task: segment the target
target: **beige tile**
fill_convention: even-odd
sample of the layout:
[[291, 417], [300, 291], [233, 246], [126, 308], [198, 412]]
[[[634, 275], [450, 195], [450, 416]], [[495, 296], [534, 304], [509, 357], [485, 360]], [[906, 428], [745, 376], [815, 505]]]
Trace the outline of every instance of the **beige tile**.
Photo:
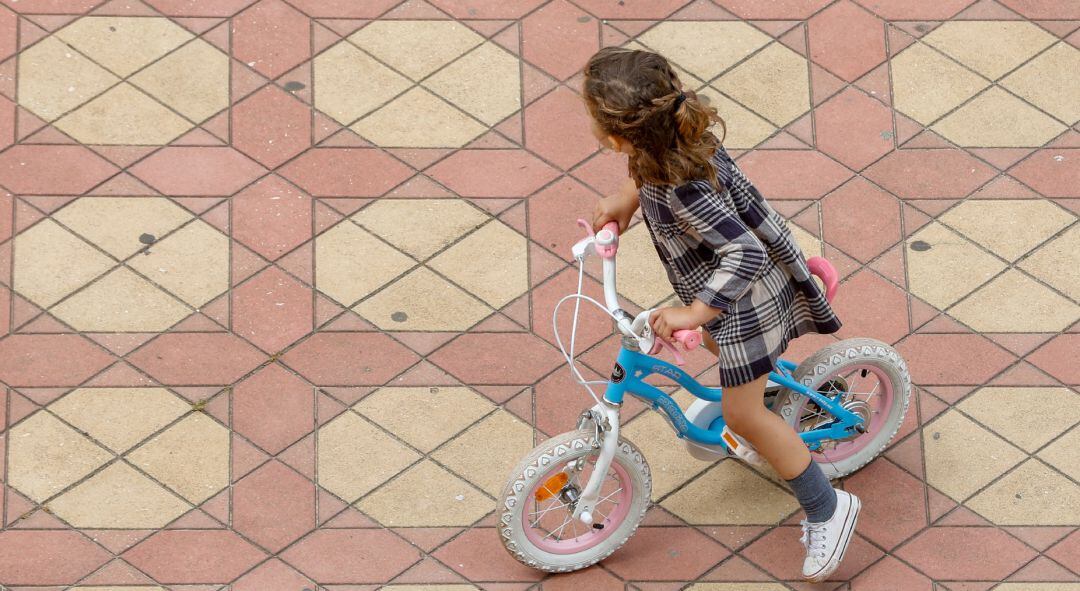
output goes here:
[[128, 586], [78, 586], [72, 588], [82, 591], [164, 591], [163, 587], [151, 586]]
[[128, 454], [128, 460], [194, 504], [198, 504], [206, 500], [228, 485], [230, 448], [229, 431], [202, 413], [194, 413]]
[[[727, 132], [724, 138], [724, 146], [731, 149], [748, 149], [757, 145], [775, 133], [777, 128], [765, 120], [724, 96], [711, 87], [707, 87], [698, 94], [702, 97], [707, 97], [711, 105], [717, 109], [726, 126]], [[713, 131], [719, 138], [724, 131], [718, 126], [714, 126]]]
[[518, 59], [492, 42], [487, 42], [426, 80], [424, 86], [462, 108], [488, 125], [493, 125], [520, 109], [520, 65]]
[[18, 236], [14, 240], [15, 250], [13, 270], [15, 290], [40, 306], [45, 307], [51, 306], [62, 298], [112, 267], [114, 262], [51, 220], [44, 220]]
[[161, 332], [191, 314], [192, 310], [181, 302], [151, 284], [128, 269], [122, 267], [113, 270], [84, 289], [58, 304], [51, 310], [52, 314], [78, 331], [109, 332]]
[[526, 238], [501, 222], [493, 220], [433, 259], [429, 265], [494, 307], [500, 308], [528, 290], [527, 245]]
[[443, 249], [455, 240], [488, 219], [487, 215], [463, 199], [380, 199], [353, 215], [353, 219], [369, 230], [403, 251], [419, 259], [424, 259]]
[[1080, 118], [1080, 51], [1063, 41], [1025, 65], [1003, 80], [1002, 85], [1012, 91], [1030, 101], [1047, 112], [1070, 124], [1075, 124]]
[[688, 587], [686, 591], [786, 591], [788, 588], [776, 583], [697, 583]]
[[165, 18], [110, 16], [89, 16], [77, 20], [57, 32], [56, 36], [117, 75], [126, 77], [193, 38], [192, 34]]
[[52, 512], [75, 527], [84, 528], [160, 528], [190, 509], [190, 505], [141, 474], [124, 462], [116, 462], [49, 503]]
[[359, 509], [385, 526], [394, 527], [437, 527], [468, 526], [495, 509], [495, 502], [468, 483], [428, 460], [424, 460], [365, 498], [357, 505]]
[[349, 43], [343, 41], [317, 56], [313, 63], [313, 81], [315, 92], [315, 106], [344, 125], [349, 125], [362, 116], [374, 110], [393, 97], [409, 88], [410, 82], [404, 77], [394, 72]]
[[420, 267], [356, 306], [354, 310], [383, 330], [430, 331], [449, 331], [458, 332], [466, 330], [492, 313], [492, 309], [481, 301], [425, 268]]
[[395, 585], [387, 585], [381, 588], [390, 591], [470, 591], [479, 589], [472, 585], [442, 584], [429, 584], [407, 585], [393, 584]]
[[201, 220], [197, 220], [153, 245], [145, 256], [136, 257], [129, 262], [131, 266], [193, 307], [198, 308], [226, 290], [229, 284], [229, 241], [225, 236]]
[[1056, 41], [1055, 37], [1036, 25], [1025, 21], [953, 21], [944, 23], [922, 38], [923, 42], [938, 49], [991, 79], [997, 79]]
[[1080, 318], [1080, 307], [1019, 271], [1010, 270], [949, 310], [949, 314], [978, 331], [991, 332], [1061, 332]]
[[145, 233], [159, 238], [193, 218], [191, 214], [167, 199], [158, 197], [94, 197], [78, 198], [52, 216], [75, 232], [119, 259], [127, 258], [145, 247], [138, 238]]
[[622, 430], [622, 436], [636, 445], [649, 462], [652, 479], [652, 496], [654, 501], [663, 497], [709, 467], [712, 463], [693, 458], [679, 442], [669, 421], [658, 412], [646, 412], [629, 422]]
[[1080, 426], [1077, 426], [1058, 440], [1052, 443], [1038, 453], [1038, 457], [1075, 480], [1080, 480], [1080, 456], [1077, 452], [1080, 447]]
[[8, 437], [8, 483], [31, 499], [40, 503], [82, 478], [108, 461], [112, 455], [46, 412], [39, 411], [10, 430]]
[[53, 120], [105, 90], [120, 79], [71, 49], [54, 37], [50, 37], [23, 51], [18, 58], [18, 99], [20, 104], [47, 121]]
[[1075, 226], [1037, 250], [1019, 264], [1021, 268], [1049, 284], [1075, 300], [1080, 300], [1080, 265], [1076, 265], [1076, 253], [1080, 252], [1080, 226]]
[[505, 411], [499, 409], [435, 452], [432, 457], [492, 496], [500, 495], [511, 471], [533, 447], [532, 427]]
[[1074, 221], [1075, 217], [1047, 199], [1026, 199], [1022, 200], [967, 200], [940, 216], [941, 221], [1002, 257], [1012, 261], [1017, 259]]
[[414, 88], [351, 126], [352, 130], [377, 145], [385, 147], [417, 147], [422, 148], [461, 147], [487, 130], [487, 128], [459, 110], [422, 88]]
[[665, 508], [694, 525], [709, 524], [737, 524], [741, 525], [760, 524], [776, 524], [800, 507], [791, 495], [735, 460], [727, 460], [719, 463], [703, 475], [665, 500], [662, 504]]
[[[933, 222], [911, 236], [907, 242], [908, 279], [912, 293], [941, 309], [948, 307], [1004, 269], [1005, 265], [994, 257], [982, 251], [939, 223]], [[911, 243], [922, 241], [930, 245], [930, 249], [921, 251], [911, 248]]]
[[660, 261], [645, 224], [641, 223], [633, 227], [619, 238], [619, 258], [617, 284], [619, 293], [642, 308], [652, 307], [672, 294], [672, 288], [664, 268]]
[[188, 411], [191, 406], [163, 388], [79, 388], [50, 404], [49, 409], [54, 413], [117, 453], [124, 453], [133, 446]]
[[229, 105], [229, 59], [224, 53], [202, 40], [195, 40], [172, 53], [129, 79], [132, 83], [176, 110], [196, 123], [200, 123]]
[[961, 402], [957, 407], [1014, 444], [1029, 452], [1033, 452], [1053, 439], [1080, 420], [1080, 395], [1067, 388], [1043, 387], [985, 387]]
[[924, 451], [928, 483], [956, 500], [961, 501], [1025, 458], [1025, 454], [1002, 439], [986, 430], [954, 410], [949, 410], [923, 429]]
[[1080, 522], [1080, 487], [1037, 460], [1030, 460], [967, 502], [967, 506], [998, 525], [1073, 526]]
[[385, 20], [372, 22], [349, 37], [350, 41], [390, 66], [415, 80], [423, 78], [467, 51], [483, 42], [483, 38], [467, 27], [453, 20], [407, 21], [395, 21]]
[[933, 125], [932, 129], [958, 145], [968, 147], [1040, 147], [1067, 129], [1062, 124], [997, 87], [993, 87]]
[[351, 222], [345, 221], [316, 238], [316, 285], [319, 290], [348, 306], [377, 289], [404, 272], [415, 264], [413, 260], [377, 239]]
[[808, 65], [805, 58], [779, 43], [774, 43], [718, 79], [713, 85], [726, 94], [778, 126], [784, 126], [808, 111], [810, 106]]
[[[669, 58], [669, 63], [676, 74], [677, 78], [683, 84], [683, 88], [691, 89], [696, 91], [706, 86], [706, 82], [698, 77], [691, 74], [672, 60]], [[647, 51], [655, 51], [637, 41], [631, 41], [624, 44], [622, 47], [629, 49]]]
[[891, 60], [894, 102], [897, 109], [923, 124], [929, 124], [983, 89], [989, 84], [986, 80], [962, 67], [934, 50], [920, 43], [915, 43]]
[[354, 501], [397, 474], [421, 457], [415, 452], [352, 412], [345, 412], [320, 428], [317, 435], [318, 455], [318, 484], [345, 500]]
[[122, 83], [94, 99], [56, 122], [58, 128], [84, 144], [130, 145], [161, 145], [166, 144], [191, 128], [192, 124], [128, 84]]
[[767, 35], [740, 21], [678, 21], [672, 22], [663, 22], [645, 32], [638, 40], [704, 81], [708, 81], [772, 40]]
[[796, 224], [788, 222], [787, 225], [803, 253], [808, 258], [814, 256], [822, 256], [822, 244], [820, 239]]
[[487, 399], [464, 387], [433, 386], [429, 387], [390, 387], [382, 388], [362, 399], [354, 408], [400, 438], [424, 452], [429, 452], [495, 408]]
[[1080, 583], [1068, 583], [1056, 582], [1046, 583], [1024, 582], [1016, 583], [1002, 583], [992, 588], [992, 591], [1080, 591]]

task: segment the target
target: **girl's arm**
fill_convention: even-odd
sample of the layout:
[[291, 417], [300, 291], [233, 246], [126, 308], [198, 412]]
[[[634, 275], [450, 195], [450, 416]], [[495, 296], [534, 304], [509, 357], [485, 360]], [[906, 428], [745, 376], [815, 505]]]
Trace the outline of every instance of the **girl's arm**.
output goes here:
[[640, 205], [638, 190], [636, 183], [632, 178], [628, 178], [619, 189], [615, 195], [601, 199], [594, 210], [593, 225], [595, 231], [599, 231], [604, 225], [611, 221], [616, 221], [619, 225], [620, 233], [626, 230], [633, 215]]

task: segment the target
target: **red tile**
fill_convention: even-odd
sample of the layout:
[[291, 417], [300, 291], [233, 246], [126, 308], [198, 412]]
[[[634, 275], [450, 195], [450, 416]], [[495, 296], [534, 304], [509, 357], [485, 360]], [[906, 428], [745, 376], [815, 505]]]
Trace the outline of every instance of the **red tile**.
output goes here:
[[887, 20], [944, 20], [956, 14], [976, 0], [906, 0], [899, 2], [892, 0], [856, 0], [862, 5]]
[[628, 165], [626, 156], [609, 150], [597, 154], [579, 166], [572, 172], [573, 176], [604, 195], [613, 194], [629, 177]]
[[233, 529], [272, 552], [277, 552], [316, 527], [315, 484], [275, 460], [265, 464], [233, 486]]
[[810, 56], [813, 61], [850, 82], [855, 80], [884, 61], [886, 57], [884, 22], [852, 2], [845, 0], [827, 8], [809, 20], [809, 36]]
[[606, 568], [622, 578], [632, 580], [691, 580], [700, 576], [731, 554], [728, 550], [701, 532], [691, 528], [647, 527], [639, 529], [626, 545], [603, 563]]
[[576, 222], [577, 218], [591, 221], [593, 212], [599, 198], [595, 193], [572, 179], [561, 179], [528, 199], [529, 233], [532, 239], [568, 261], [572, 260], [571, 247], [585, 235]]
[[894, 151], [864, 171], [865, 176], [901, 198], [909, 199], [928, 198], [963, 198], [996, 175], [996, 171], [963, 151], [951, 149], [912, 149]]
[[1046, 551], [1046, 555], [1062, 564], [1077, 573], [1080, 573], [1080, 531], [1079, 529], [1065, 539]]
[[581, 97], [565, 86], [558, 88], [527, 107], [525, 111], [525, 146], [565, 170], [570, 168], [591, 154], [598, 150], [599, 146], [590, 129], [590, 119]]
[[[892, 132], [892, 112], [886, 105], [853, 88], [847, 88], [815, 110], [817, 148], [854, 169], [859, 171], [893, 149]], [[862, 12], [860, 8], [852, 9]]]
[[311, 198], [294, 186], [274, 174], [259, 181], [238, 194], [232, 200], [232, 237], [271, 261], [275, 260], [311, 237]]
[[265, 553], [244, 540], [235, 533], [227, 530], [163, 530], [122, 554], [125, 560], [163, 584], [206, 583], [225, 583], [232, 580], [266, 557]]
[[907, 363], [914, 383], [922, 385], [944, 384], [982, 384], [1015, 360], [1013, 356], [983, 337], [973, 334], [917, 334], [909, 336], [896, 347]]
[[580, 72], [591, 55], [599, 49], [599, 21], [565, 0], [556, 0], [524, 18], [522, 25], [522, 38], [523, 57], [560, 80], [564, 80]]
[[4, 585], [71, 585], [107, 562], [111, 557], [106, 551], [78, 533], [68, 530], [44, 531], [11, 531], [0, 532], [0, 571]]
[[862, 178], [856, 178], [824, 198], [822, 204], [823, 232], [825, 241], [837, 247], [845, 253], [863, 262], [871, 260], [901, 240], [899, 201]]
[[277, 78], [306, 60], [310, 54], [310, 24], [304, 15], [280, 0], [263, 0], [244, 11], [232, 20], [232, 50], [235, 57], [269, 78]]
[[[13, 212], [14, 199], [12, 195], [4, 191], [0, 191], [0, 244], [12, 236]], [[0, 277], [7, 281], [9, 278], [8, 272], [11, 270], [5, 265], [0, 265]]]
[[234, 387], [232, 402], [232, 425], [235, 430], [272, 454], [277, 454], [314, 429], [314, 392], [313, 387], [278, 364], [271, 364], [261, 369]]
[[522, 197], [530, 195], [556, 176], [557, 171], [524, 150], [460, 150], [427, 170], [428, 175], [464, 197]]
[[63, 145], [17, 145], [0, 154], [0, 184], [16, 194], [80, 194], [92, 188], [116, 172], [117, 168], [93, 152], [81, 146]]
[[27, 14], [81, 14], [103, 3], [107, 0], [0, 0], [1, 3], [20, 13]]
[[282, 164], [310, 146], [310, 108], [276, 85], [267, 85], [233, 107], [233, 145], [240, 150], [268, 168], [274, 168]]
[[421, 557], [420, 552], [403, 540], [385, 530], [375, 529], [322, 529], [315, 532], [283, 552], [280, 558], [295, 568], [323, 585], [332, 584], [376, 584], [385, 583], [414, 563]]
[[717, 4], [745, 19], [805, 19], [828, 4], [832, 0], [772, 0], [765, 2], [758, 0], [716, 0]]
[[263, 167], [231, 148], [225, 147], [166, 147], [141, 161], [131, 168], [130, 172], [155, 189], [166, 195], [188, 196], [207, 195], [231, 195], [265, 172]]
[[1070, 0], [999, 0], [1005, 5], [1026, 17], [1033, 19], [1080, 19], [1080, 5]]
[[872, 271], [863, 270], [855, 273], [842, 284], [832, 305], [844, 326], [836, 335], [841, 338], [862, 337], [870, 337], [889, 343], [894, 343], [908, 334], [907, 294]]
[[999, 529], [987, 527], [932, 527], [898, 550], [894, 554], [935, 580], [1000, 580], [1036, 556], [1035, 552], [1019, 541]]
[[673, 13], [690, 2], [690, 0], [655, 0], [648, 2], [612, 2], [608, 0], [579, 0], [575, 3], [595, 16], [602, 19], [661, 19]]
[[0, 95], [0, 150], [4, 149], [11, 145], [15, 141], [16, 107], [15, 103]]
[[310, 289], [278, 268], [271, 267], [264, 270], [232, 291], [233, 332], [267, 352], [275, 354], [311, 331], [313, 324], [313, 303]]
[[905, 591], [934, 591], [934, 586], [931, 580], [903, 563], [888, 555], [851, 581], [851, 591], [894, 591], [898, 589]]
[[[859, 533], [875, 543], [887, 549], [892, 548], [927, 525], [926, 516], [926, 506], [923, 483], [886, 460], [877, 460], [846, 480], [844, 489], [860, 497], [863, 507], [859, 521]], [[908, 409], [912, 415], [914, 409]]]
[[850, 171], [818, 152], [805, 150], [770, 150], [751, 152], [739, 160], [738, 165], [767, 199], [816, 199], [834, 189], [852, 176]]
[[81, 383], [113, 362], [115, 358], [83, 337], [72, 334], [57, 334], [53, 335], [12, 335], [0, 341], [0, 380], [10, 386], [44, 387], [73, 386]]
[[[581, 413], [595, 404], [584, 388], [578, 384], [568, 370], [553, 372], [535, 386], [535, 405], [536, 411], [535, 426], [545, 433], [555, 435], [572, 429]], [[601, 379], [596, 374], [583, 367], [578, 368], [588, 379]], [[600, 395], [603, 391], [603, 386], [593, 387]], [[623, 415], [622, 420], [627, 420], [627, 416]]]
[[1080, 384], [1080, 365], [1076, 364], [1077, 351], [1080, 351], [1080, 334], [1064, 334], [1055, 338], [1032, 353], [1026, 358], [1032, 363], [1055, 377], [1067, 385]]
[[531, 384], [563, 362], [556, 349], [534, 335], [509, 333], [490, 333], [486, 334], [464, 334], [430, 356], [429, 360], [465, 383], [488, 384]]
[[382, 385], [420, 359], [415, 354], [387, 336], [377, 333], [333, 332], [316, 334], [288, 352], [282, 358], [286, 364], [317, 385], [321, 386], [350, 385]]
[[544, 577], [543, 572], [522, 565], [509, 555], [502, 547], [497, 530], [490, 528], [475, 528], [467, 531], [433, 553], [433, 556], [470, 580], [477, 581], [537, 581]]
[[166, 15], [184, 17], [230, 17], [254, 2], [256, 0], [146, 0], [146, 2]]
[[[805, 555], [805, 549], [799, 541], [801, 527], [777, 527], [742, 551], [743, 556], [778, 578], [784, 580], [800, 580], [802, 563]], [[839, 568], [829, 579], [834, 581], [849, 580], [863, 571], [882, 556], [882, 552], [858, 535], [852, 537], [845, 557]]]
[[571, 573], [550, 575], [543, 583], [543, 591], [579, 591], [584, 588], [593, 591], [622, 591], [626, 588], [623, 582], [601, 568], [589, 568]]
[[292, 568], [277, 559], [273, 559], [262, 564], [233, 583], [231, 587], [232, 591], [259, 591], [282, 590], [298, 591], [304, 589], [315, 589], [315, 583]]
[[517, 0], [513, 2], [507, 2], [503, 0], [429, 0], [430, 4], [434, 5], [458, 19], [516, 19], [530, 12], [540, 5], [544, 3], [544, 0]]
[[[532, 290], [532, 324], [534, 333], [557, 346], [552, 323], [555, 305], [562, 297], [577, 292], [578, 273], [577, 269], [568, 269]], [[580, 311], [576, 337], [576, 352], [583, 352], [612, 333], [611, 318], [590, 304], [582, 302]], [[559, 336], [564, 344], [569, 350], [573, 319], [574, 301], [565, 301], [559, 310]], [[599, 301], [603, 301], [603, 291], [600, 283], [586, 275], [584, 280], [582, 293]]]
[[1080, 149], [1044, 149], [1038, 151], [1012, 169], [1009, 174], [1048, 197], [1061, 197], [1068, 198], [1080, 196]]
[[358, 148], [315, 148], [309, 150], [285, 166], [281, 174], [315, 196], [340, 197], [369, 197], [380, 196], [411, 176], [412, 172], [407, 166], [379, 150]]
[[361, 2], [354, 0], [291, 0], [291, 4], [311, 17], [336, 18], [375, 18], [401, 2], [399, 0], [365, 0]]
[[130, 362], [164, 384], [187, 385], [211, 385], [230, 384], [266, 360], [267, 356], [246, 342], [231, 334], [199, 333], [173, 333], [162, 335], [128, 357]]

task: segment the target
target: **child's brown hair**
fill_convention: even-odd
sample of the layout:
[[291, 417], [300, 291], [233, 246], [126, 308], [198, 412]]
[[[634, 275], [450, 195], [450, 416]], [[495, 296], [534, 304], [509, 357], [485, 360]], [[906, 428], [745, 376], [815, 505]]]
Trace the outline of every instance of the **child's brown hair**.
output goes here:
[[584, 93], [586, 105], [603, 132], [626, 139], [634, 148], [629, 157], [630, 174], [638, 184], [678, 185], [689, 181], [703, 179], [716, 186], [716, 174], [709, 160], [723, 141], [708, 130], [711, 124], [718, 123], [726, 130], [716, 110], [704, 102], [692, 91], [684, 89], [670, 64], [663, 56], [646, 51], [609, 47], [600, 50], [589, 61], [584, 70]]

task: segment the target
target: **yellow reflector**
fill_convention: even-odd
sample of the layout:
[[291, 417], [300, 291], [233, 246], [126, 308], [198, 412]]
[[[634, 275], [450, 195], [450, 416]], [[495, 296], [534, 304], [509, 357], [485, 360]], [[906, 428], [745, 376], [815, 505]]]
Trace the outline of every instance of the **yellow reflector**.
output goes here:
[[536, 501], [541, 502], [549, 499], [559, 494], [568, 481], [568, 475], [564, 472], [560, 472], [552, 476], [535, 492], [535, 497]]

